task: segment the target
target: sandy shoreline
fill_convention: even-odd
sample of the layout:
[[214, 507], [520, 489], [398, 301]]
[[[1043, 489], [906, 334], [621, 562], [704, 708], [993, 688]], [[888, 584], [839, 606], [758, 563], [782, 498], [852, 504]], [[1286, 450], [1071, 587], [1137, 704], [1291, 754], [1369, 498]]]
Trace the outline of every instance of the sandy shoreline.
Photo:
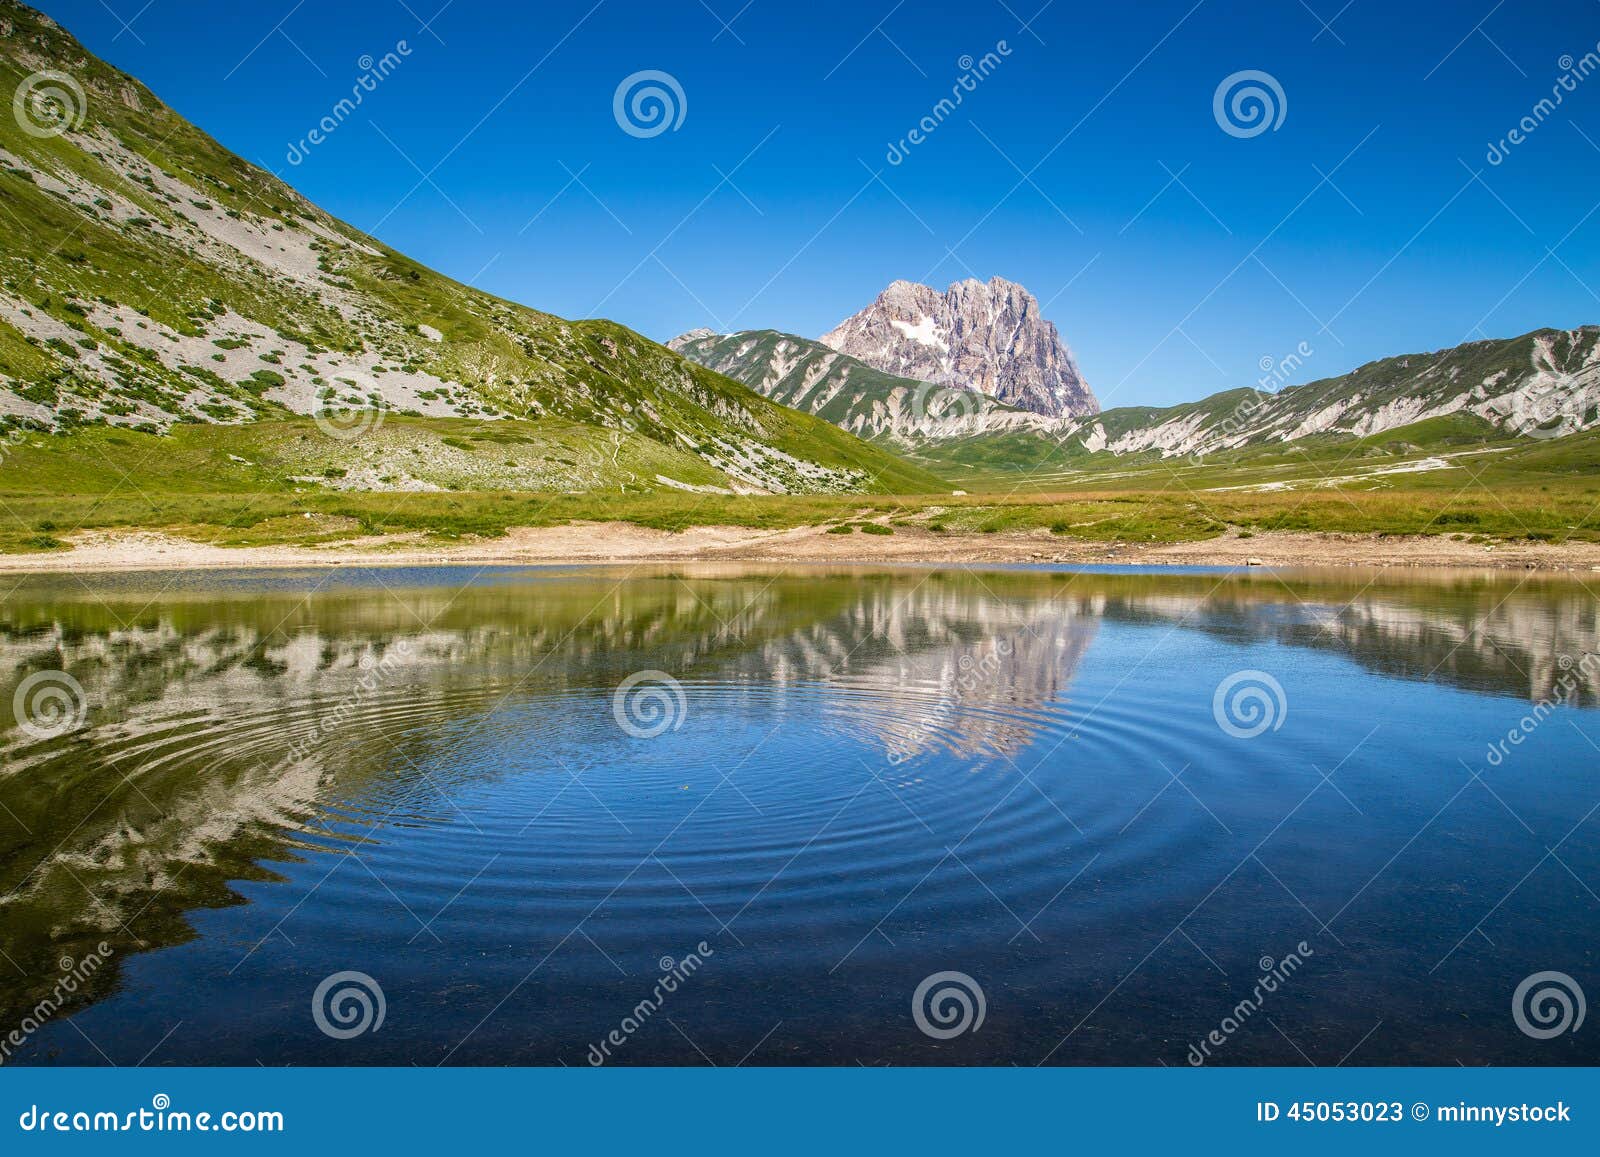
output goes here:
[[620, 523], [581, 523], [558, 527], [513, 530], [502, 538], [438, 544], [413, 536], [363, 538], [333, 545], [303, 546], [219, 547], [154, 532], [85, 532], [70, 537], [74, 550], [0, 557], [0, 573], [349, 565], [526, 564], [579, 564], [716, 561], [858, 564], [1110, 563], [1146, 566], [1220, 566], [1446, 568], [1558, 571], [1600, 571], [1600, 544], [1499, 543], [1489, 547], [1446, 538], [1273, 532], [1184, 543], [1116, 544], [1063, 538], [1045, 531], [957, 535], [901, 525], [893, 535], [833, 535], [815, 526], [776, 531], [731, 527], [700, 527], [676, 534]]

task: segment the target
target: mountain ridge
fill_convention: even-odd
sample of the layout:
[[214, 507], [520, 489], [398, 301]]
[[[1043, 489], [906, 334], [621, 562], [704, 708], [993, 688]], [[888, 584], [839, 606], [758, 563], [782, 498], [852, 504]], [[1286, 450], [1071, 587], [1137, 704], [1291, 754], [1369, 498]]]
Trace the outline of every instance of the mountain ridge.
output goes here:
[[1154, 451], [1164, 456], [1217, 454], [1272, 440], [1292, 443], [1319, 436], [1361, 438], [1455, 414], [1471, 415], [1504, 434], [1551, 438], [1577, 432], [1600, 422], [1600, 324], [1569, 330], [1542, 329], [1503, 339], [1486, 339], [1428, 352], [1398, 354], [1366, 363], [1346, 373], [1269, 391], [1251, 387], [1235, 388], [1171, 407], [1120, 407], [1078, 424], [1067, 435], [1091, 452], [1104, 449], [1120, 455]]
[[[1543, 329], [1504, 339], [1487, 339], [1424, 353], [1409, 353], [1374, 360], [1343, 374], [1268, 391], [1255, 387], [1237, 387], [1171, 406], [1120, 406], [1091, 416], [1054, 418], [999, 407], [967, 412], [961, 422], [896, 422], [883, 400], [869, 389], [849, 412], [858, 434], [931, 452], [930, 463], [961, 464], [964, 450], [982, 449], [984, 458], [999, 453], [1023, 463], [1106, 453], [1116, 457], [1207, 457], [1273, 442], [1292, 443], [1321, 438], [1354, 440], [1453, 415], [1481, 423], [1486, 433], [1556, 439], [1600, 424], [1600, 325], [1569, 330]], [[679, 350], [761, 390], [804, 406], [808, 397], [796, 391], [771, 357], [749, 356], [785, 344], [799, 352], [821, 344], [768, 330], [673, 339]], [[881, 374], [876, 394], [897, 388], [908, 396], [922, 383]], [[865, 364], [838, 354], [841, 363]]]
[[1054, 428], [1054, 420], [999, 402], [981, 392], [891, 375], [816, 341], [773, 330], [754, 330], [722, 335], [701, 328], [669, 340], [668, 347], [745, 384], [777, 402], [821, 417], [865, 439], [910, 448], [923, 442], [1007, 430]]

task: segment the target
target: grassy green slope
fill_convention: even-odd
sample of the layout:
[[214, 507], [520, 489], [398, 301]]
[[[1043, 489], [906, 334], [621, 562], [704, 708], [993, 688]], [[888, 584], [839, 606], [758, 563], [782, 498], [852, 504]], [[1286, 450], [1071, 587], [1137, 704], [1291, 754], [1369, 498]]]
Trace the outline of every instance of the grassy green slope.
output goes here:
[[[281, 182], [234, 155], [169, 109], [138, 82], [94, 57], [54, 23], [12, 0], [0, 0], [0, 91], [14, 92], [41, 69], [65, 72], [85, 93], [84, 117], [74, 132], [39, 136], [14, 117], [0, 117], [0, 221], [8, 240], [0, 254], [0, 406], [14, 426], [61, 429], [99, 423], [163, 431], [184, 423], [286, 419], [294, 413], [372, 408], [396, 415], [565, 421], [591, 427], [596, 441], [609, 443], [611, 432], [656, 442], [660, 458], [698, 458], [700, 469], [679, 463], [678, 481], [794, 490], [939, 489], [941, 481], [806, 414], [795, 413], [610, 321], [570, 322], [493, 297], [443, 277], [325, 214]], [[630, 474], [622, 471], [552, 479], [558, 485], [626, 484]]]
[[[576, 520], [620, 520], [667, 530], [714, 524], [767, 528], [875, 522], [879, 534], [912, 524], [940, 532], [1027, 531], [1110, 543], [1167, 541], [1277, 530], [1460, 536], [1488, 543], [1505, 539], [1600, 541], [1600, 432], [1590, 431], [1549, 442], [1488, 440], [1464, 421], [1435, 420], [1352, 443], [1262, 450], [1228, 463], [1174, 459], [1062, 472], [1051, 484], [1005, 485], [959, 497], [816, 495], [750, 497], [617, 488], [558, 494], [484, 489], [486, 475], [521, 476], [563, 456], [579, 467], [602, 468], [583, 427], [550, 420], [485, 424], [476, 435], [459, 420], [393, 418], [358, 470], [403, 470], [408, 484], [439, 488], [400, 494], [349, 488], [354, 482], [309, 421], [184, 427], [165, 437], [96, 426], [53, 438], [31, 436], [9, 446], [1, 476], [15, 480], [0, 498], [0, 552], [57, 550], [74, 530], [154, 528], [221, 545], [341, 542], [369, 534], [414, 533], [442, 540]], [[681, 469], [682, 463], [659, 461], [657, 443], [637, 437], [620, 444], [617, 459], [631, 471]]]

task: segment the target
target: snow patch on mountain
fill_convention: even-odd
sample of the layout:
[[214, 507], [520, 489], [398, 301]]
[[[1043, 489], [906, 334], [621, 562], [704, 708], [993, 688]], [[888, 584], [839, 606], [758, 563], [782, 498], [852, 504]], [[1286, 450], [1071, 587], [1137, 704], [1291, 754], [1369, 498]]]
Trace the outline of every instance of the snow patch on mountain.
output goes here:
[[1012, 407], [1051, 418], [1090, 415], [1100, 407], [1056, 327], [1041, 316], [1038, 300], [1021, 285], [996, 277], [985, 283], [974, 279], [955, 283], [943, 294], [928, 286], [903, 280], [892, 282], [870, 306], [844, 321], [820, 339], [823, 344], [891, 375], [972, 390]]

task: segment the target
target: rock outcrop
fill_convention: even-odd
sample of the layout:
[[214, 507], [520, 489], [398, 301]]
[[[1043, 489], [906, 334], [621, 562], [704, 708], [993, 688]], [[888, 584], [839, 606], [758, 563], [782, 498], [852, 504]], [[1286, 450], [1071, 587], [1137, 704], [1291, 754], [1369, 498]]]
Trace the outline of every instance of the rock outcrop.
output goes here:
[[1054, 324], [1042, 318], [1038, 300], [1021, 285], [996, 277], [986, 283], [971, 279], [956, 283], [942, 294], [927, 285], [895, 280], [870, 306], [839, 324], [819, 340], [881, 371], [903, 377], [972, 389], [1014, 407], [1050, 417], [1079, 416], [1098, 414], [1100, 406]]

